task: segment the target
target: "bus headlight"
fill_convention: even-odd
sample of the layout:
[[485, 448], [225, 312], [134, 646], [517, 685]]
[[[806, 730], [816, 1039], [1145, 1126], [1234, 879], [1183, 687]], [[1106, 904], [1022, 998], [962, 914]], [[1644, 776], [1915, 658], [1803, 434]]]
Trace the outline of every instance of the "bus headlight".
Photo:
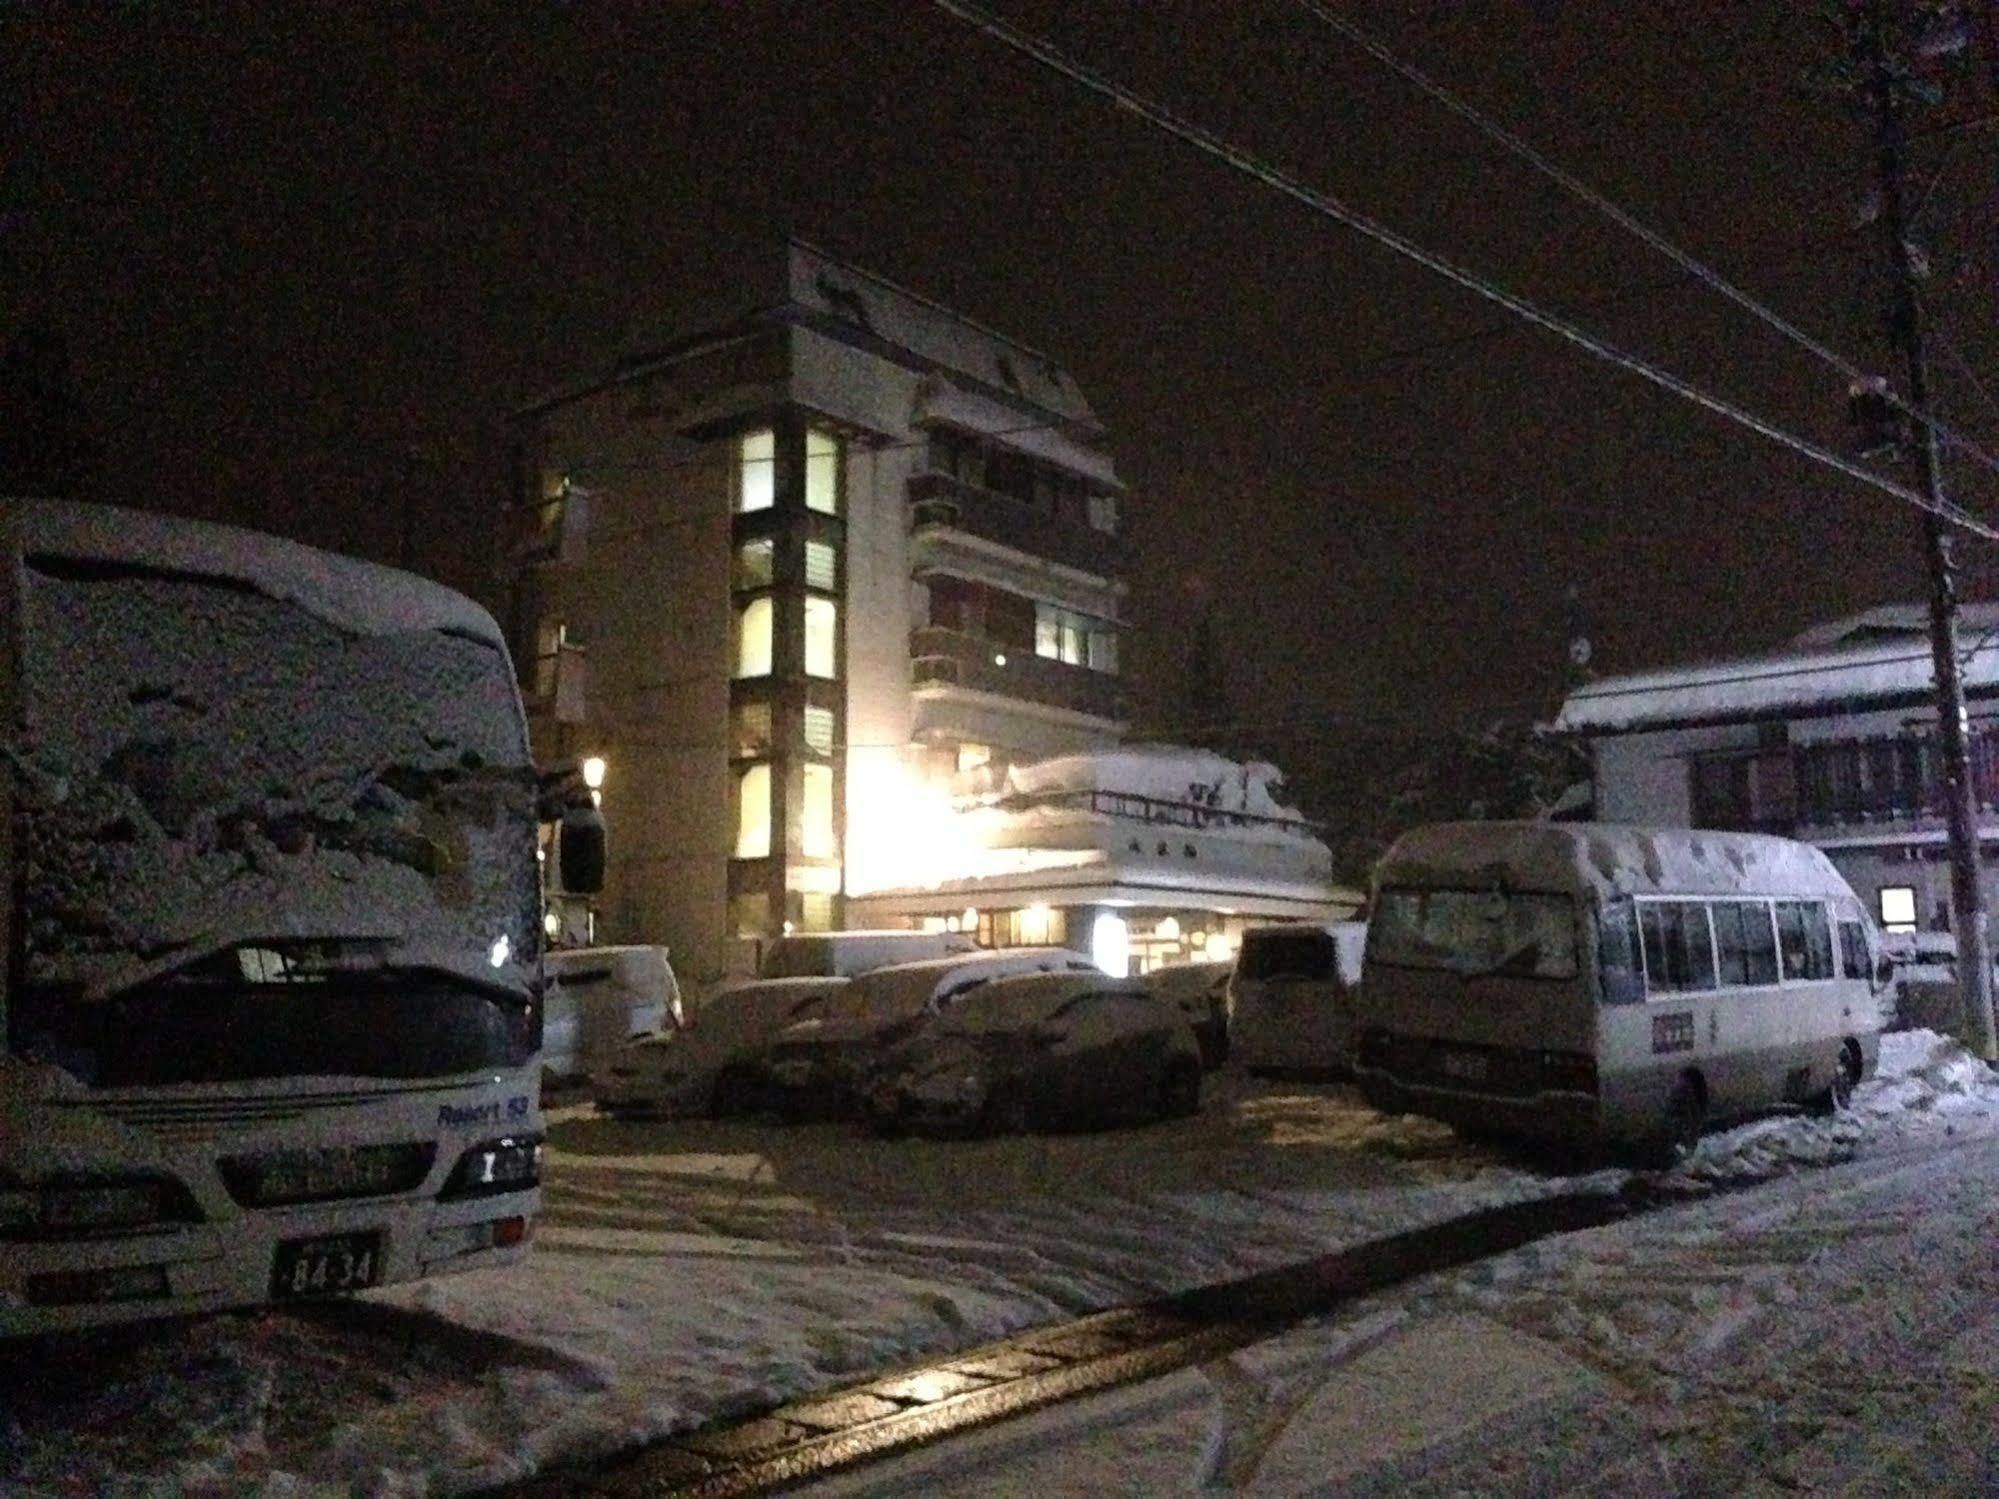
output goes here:
[[525, 1190], [538, 1185], [543, 1140], [538, 1136], [516, 1136], [492, 1140], [473, 1147], [462, 1155], [439, 1195], [439, 1200], [458, 1200]]
[[140, 1177], [59, 1179], [32, 1186], [0, 1178], [0, 1239], [84, 1238], [130, 1232], [170, 1221], [200, 1221], [200, 1213], [180, 1184], [161, 1177]]

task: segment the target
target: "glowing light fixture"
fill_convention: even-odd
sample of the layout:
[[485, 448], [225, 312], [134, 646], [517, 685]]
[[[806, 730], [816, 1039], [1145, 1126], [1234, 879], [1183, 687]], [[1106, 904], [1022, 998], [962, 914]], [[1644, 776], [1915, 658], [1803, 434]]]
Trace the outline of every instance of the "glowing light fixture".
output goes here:
[[585, 786], [593, 792], [599, 791], [604, 784], [606, 772], [606, 760], [599, 756], [590, 756], [582, 762], [581, 771]]
[[1018, 916], [1018, 940], [1024, 945], [1043, 945], [1049, 942], [1053, 914], [1051, 908], [1044, 904], [1035, 904], [1022, 909]]
[[510, 937], [503, 933], [492, 944], [488, 953], [490, 965], [495, 968], [504, 967], [512, 952]]
[[1005, 667], [1007, 664], [1007, 656], [1003, 653], [994, 653], [993, 662], [996, 667]]
[[1130, 959], [1130, 945], [1128, 925], [1124, 919], [1105, 912], [1096, 918], [1091, 931], [1091, 960], [1107, 975], [1120, 978], [1129, 977]]

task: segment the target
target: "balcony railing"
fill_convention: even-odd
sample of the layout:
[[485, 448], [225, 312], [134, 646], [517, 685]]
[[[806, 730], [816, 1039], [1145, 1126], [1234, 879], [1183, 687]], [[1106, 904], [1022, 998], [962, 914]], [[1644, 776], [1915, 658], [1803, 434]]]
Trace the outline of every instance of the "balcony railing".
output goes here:
[[1303, 838], [1320, 838], [1323, 826], [1307, 819], [1270, 817], [1186, 801], [1171, 801], [1140, 794], [1099, 788], [1084, 788], [1009, 795], [997, 799], [991, 804], [1006, 812], [1021, 812], [1039, 808], [1078, 810], [1146, 824], [1189, 829], [1259, 829], [1276, 831]]
[[941, 530], [956, 531], [1110, 580], [1118, 577], [1126, 557], [1124, 545], [1115, 535], [1052, 515], [1032, 503], [940, 473], [918, 473], [907, 484], [912, 534]]
[[[1692, 770], [1695, 820], [1705, 826], [1783, 832], [1831, 828], [1940, 822], [1946, 814], [1946, 790], [1940, 743], [1929, 735], [1899, 735], [1788, 746], [1745, 757], [1709, 757], [1696, 761]], [[1999, 731], [1974, 733], [1970, 744], [1973, 796], [1981, 812], [1999, 811]]]
[[1119, 679], [1108, 674], [1038, 656], [1030, 648], [1002, 645], [985, 638], [942, 627], [928, 626], [912, 631], [910, 644], [913, 686], [952, 686], [1014, 698], [1113, 720], [1123, 717], [1123, 694]]

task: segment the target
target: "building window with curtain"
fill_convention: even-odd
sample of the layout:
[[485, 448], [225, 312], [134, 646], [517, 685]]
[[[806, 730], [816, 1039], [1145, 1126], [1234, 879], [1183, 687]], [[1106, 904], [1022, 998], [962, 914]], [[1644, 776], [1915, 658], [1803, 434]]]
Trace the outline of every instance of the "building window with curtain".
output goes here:
[[738, 859], [761, 859], [771, 856], [772, 788], [771, 766], [766, 762], [745, 766], [737, 776], [737, 832], [734, 855]]
[[808, 763], [802, 766], [801, 854], [809, 858], [833, 858], [837, 852], [835, 834], [833, 769], [830, 764]]
[[770, 595], [748, 599], [737, 609], [734, 674], [738, 679], [769, 676], [773, 670], [774, 604]]
[[841, 466], [842, 444], [834, 434], [822, 428], [809, 427], [806, 434], [805, 481], [805, 502], [808, 509], [828, 515], [837, 515], [840, 511]]
[[838, 607], [834, 600], [808, 596], [804, 601], [805, 640], [804, 649], [804, 669], [808, 676], [829, 679], [836, 675], [837, 659]]
[[738, 464], [736, 506], [738, 512], [752, 512], [771, 508], [775, 502], [776, 439], [772, 429], [761, 429], [743, 435], [738, 441]]

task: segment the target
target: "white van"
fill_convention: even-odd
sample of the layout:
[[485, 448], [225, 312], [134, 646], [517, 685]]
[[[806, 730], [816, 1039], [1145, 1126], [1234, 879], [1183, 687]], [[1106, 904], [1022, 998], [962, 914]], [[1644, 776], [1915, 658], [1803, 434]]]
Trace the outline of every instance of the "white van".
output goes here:
[[941, 958], [977, 949], [973, 934], [896, 929], [864, 930], [790, 934], [774, 939], [764, 951], [757, 976], [765, 979], [803, 977], [848, 977], [891, 965]]
[[1611, 826], [1603, 824], [1449, 823], [1413, 830], [1389, 849], [1376, 871], [1362, 982], [1355, 1009], [1358, 1079], [1377, 1108], [1428, 1114], [1479, 1131], [1628, 1145], [1667, 1161], [1690, 1151], [1707, 1122], [1794, 1102], [1838, 1109], [1876, 1062], [1884, 978], [1879, 936], [1863, 905], [1817, 848], [1765, 835]]
[[1243, 935], [1229, 989], [1229, 1053], [1253, 1074], [1296, 1073], [1342, 1074], [1352, 1066], [1351, 1021], [1353, 992], [1360, 979], [1366, 923], [1343, 921], [1323, 924], [1289, 923], [1250, 927]]
[[550, 951], [546, 954], [542, 1062], [545, 1079], [558, 1083], [577, 1081], [604, 1067], [628, 1039], [679, 1029], [685, 1018], [678, 984], [664, 946], [636, 945]]

